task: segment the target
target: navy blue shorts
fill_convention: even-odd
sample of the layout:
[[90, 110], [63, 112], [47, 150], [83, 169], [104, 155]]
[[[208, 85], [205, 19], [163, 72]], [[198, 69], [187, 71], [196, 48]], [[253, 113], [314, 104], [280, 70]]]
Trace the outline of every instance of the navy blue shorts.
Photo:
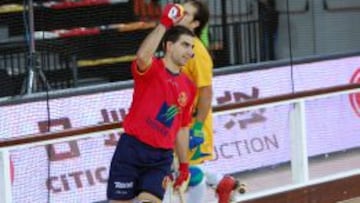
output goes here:
[[173, 150], [158, 149], [141, 142], [135, 138], [126, 134], [122, 134], [117, 146], [111, 162], [110, 170], [107, 188], [107, 198], [110, 200], [129, 200], [134, 198], [141, 192], [147, 192], [152, 194], [163, 200], [163, 198], [166, 188], [163, 188], [163, 182], [165, 177], [170, 174], [170, 170], [173, 159]]

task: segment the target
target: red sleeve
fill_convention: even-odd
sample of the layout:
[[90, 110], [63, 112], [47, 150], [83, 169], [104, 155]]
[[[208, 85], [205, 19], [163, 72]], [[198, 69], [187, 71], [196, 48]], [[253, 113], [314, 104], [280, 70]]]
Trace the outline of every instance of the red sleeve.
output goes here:
[[144, 72], [139, 72], [136, 61], [136, 59], [132, 62], [131, 66], [131, 70], [134, 80], [142, 79], [151, 78], [152, 74], [153, 76], [155, 71], [156, 73], [156, 69], [160, 67], [158, 64], [160, 59], [154, 57], [152, 60], [152, 63], [148, 66], [151, 66]]

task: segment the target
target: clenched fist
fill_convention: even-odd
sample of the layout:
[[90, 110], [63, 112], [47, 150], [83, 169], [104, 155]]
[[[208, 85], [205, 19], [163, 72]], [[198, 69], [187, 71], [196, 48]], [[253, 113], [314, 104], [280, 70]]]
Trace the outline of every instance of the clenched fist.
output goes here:
[[179, 4], [170, 4], [172, 3], [165, 5], [160, 21], [160, 23], [165, 26], [166, 30], [167, 29], [171, 28], [174, 24], [174, 23], [179, 21], [183, 16], [184, 11], [183, 7]]

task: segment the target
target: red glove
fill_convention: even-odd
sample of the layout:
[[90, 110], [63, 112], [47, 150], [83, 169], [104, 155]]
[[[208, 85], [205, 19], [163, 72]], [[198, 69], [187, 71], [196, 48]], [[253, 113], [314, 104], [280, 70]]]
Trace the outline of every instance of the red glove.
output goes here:
[[178, 175], [175, 181], [174, 186], [175, 189], [178, 189], [184, 185], [182, 184], [186, 184], [188, 183], [190, 174], [189, 169], [189, 164], [187, 163], [180, 163], [180, 165], [178, 171]]
[[184, 11], [183, 7], [179, 4], [173, 4], [169, 3], [171, 4], [167, 4], [164, 9], [160, 20], [160, 23], [166, 27], [166, 29], [168, 29], [172, 27], [174, 23], [180, 20], [183, 16]]

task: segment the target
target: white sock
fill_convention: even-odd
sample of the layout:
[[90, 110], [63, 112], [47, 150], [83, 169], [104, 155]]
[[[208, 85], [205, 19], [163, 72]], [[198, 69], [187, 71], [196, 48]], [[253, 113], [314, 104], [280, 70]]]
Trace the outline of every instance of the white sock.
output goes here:
[[188, 188], [187, 195], [187, 203], [205, 203], [206, 191], [206, 178], [205, 175], [203, 179], [199, 184], [195, 186], [191, 186]]

